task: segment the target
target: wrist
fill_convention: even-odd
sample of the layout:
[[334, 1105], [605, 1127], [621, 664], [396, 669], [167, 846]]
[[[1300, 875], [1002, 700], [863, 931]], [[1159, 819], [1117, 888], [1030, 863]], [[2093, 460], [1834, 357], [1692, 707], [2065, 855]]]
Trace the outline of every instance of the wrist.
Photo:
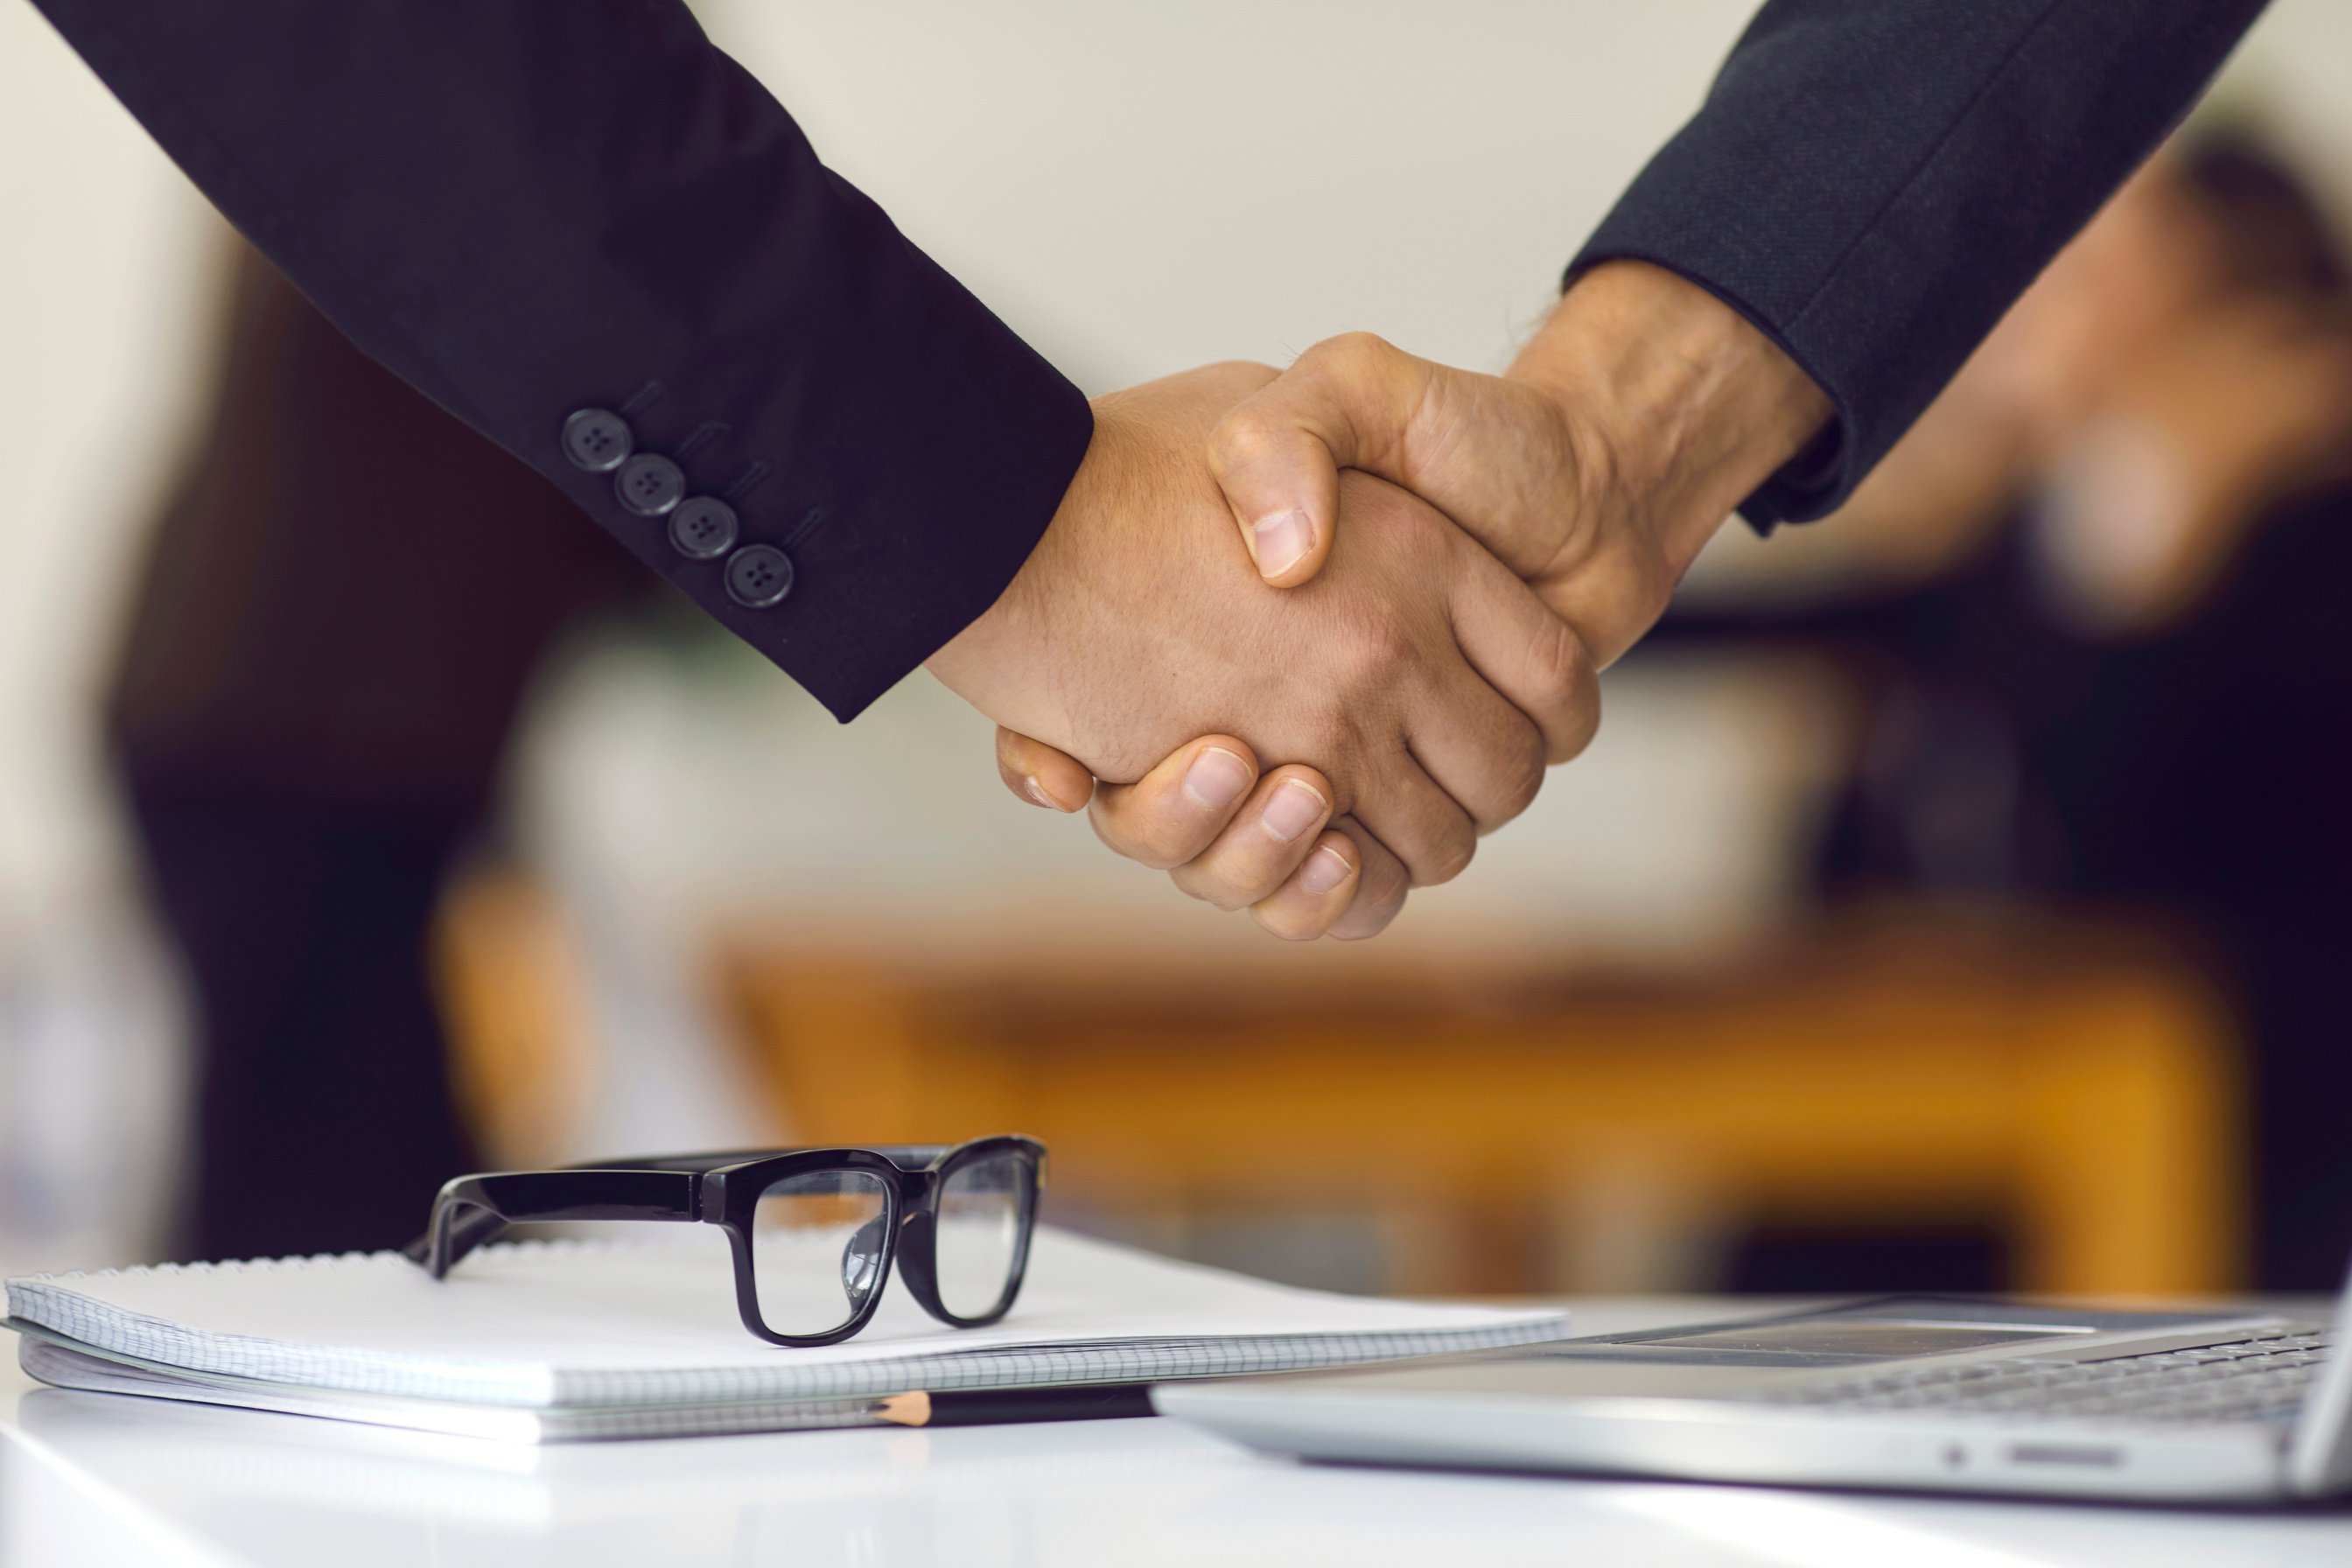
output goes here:
[[1645, 530], [1675, 579], [1738, 503], [1804, 449], [1832, 416], [1829, 400], [1797, 363], [1744, 317], [1708, 291], [1664, 268], [1637, 260], [1604, 262], [1577, 280], [1507, 374], [1560, 401], [1580, 438], [1580, 468], [1598, 515], [1621, 515]]

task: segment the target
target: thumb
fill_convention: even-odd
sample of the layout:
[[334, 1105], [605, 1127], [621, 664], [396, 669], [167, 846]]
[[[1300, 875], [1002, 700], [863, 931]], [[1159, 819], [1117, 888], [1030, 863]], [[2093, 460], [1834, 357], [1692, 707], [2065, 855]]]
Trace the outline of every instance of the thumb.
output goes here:
[[1083, 809], [1093, 797], [1096, 782], [1090, 772], [1075, 759], [1053, 747], [1001, 726], [996, 732], [996, 753], [1000, 777], [1009, 790], [1025, 801], [1066, 814]]
[[1328, 340], [1308, 350], [1288, 371], [1230, 410], [1212, 437], [1212, 465], [1266, 581], [1284, 587], [1305, 582], [1319, 570], [1337, 528], [1338, 470], [1353, 467], [1395, 483], [1438, 509], [1522, 577], [1537, 578], [1589, 552], [1604, 520], [1584, 502], [1580, 447], [1563, 404], [1529, 384], [1461, 370], [1410, 355], [1371, 334], [1355, 333]]
[[1338, 522], [1339, 470], [1355, 467], [1397, 479], [1414, 415], [1432, 380], [1444, 368], [1408, 354], [1370, 333], [1352, 333], [1309, 348], [1288, 370], [1228, 412], [1211, 438], [1211, 465], [1265, 582], [1293, 587], [1316, 576], [1329, 552]]

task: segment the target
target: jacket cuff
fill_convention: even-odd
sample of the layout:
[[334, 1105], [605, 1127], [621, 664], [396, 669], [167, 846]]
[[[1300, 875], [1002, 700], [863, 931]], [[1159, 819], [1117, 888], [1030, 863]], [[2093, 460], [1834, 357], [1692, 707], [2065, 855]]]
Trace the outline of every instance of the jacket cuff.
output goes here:
[[1738, 506], [1738, 514], [1759, 535], [1769, 535], [1779, 523], [1810, 521], [1827, 514], [1843, 502], [1862, 476], [1849, 472], [1859, 443], [1851, 406], [1820, 369], [1762, 313], [1748, 304], [1734, 291], [1669, 257], [1613, 235], [1619, 217], [1613, 214], [1571, 264], [1563, 279], [1563, 290], [1591, 268], [1612, 260], [1636, 260], [1664, 268], [1701, 288], [1745, 319], [1791, 359], [1831, 398], [1832, 417], [1817, 437]]

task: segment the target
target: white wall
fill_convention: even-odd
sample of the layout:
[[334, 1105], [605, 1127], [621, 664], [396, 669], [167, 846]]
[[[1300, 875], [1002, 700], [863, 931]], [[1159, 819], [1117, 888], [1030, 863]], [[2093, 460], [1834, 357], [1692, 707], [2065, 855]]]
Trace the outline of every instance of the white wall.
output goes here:
[[[1751, 5], [1742, 0], [1193, 0], [1186, 5], [1109, 5], [1096, 0], [704, 0], [705, 21], [798, 112], [825, 155], [1091, 391], [1237, 353], [1276, 362], [1327, 333], [1365, 326], [1441, 358], [1493, 367], [1545, 303], [1557, 268], [1640, 161], [1686, 113]], [[133, 534], [184, 428], [189, 368], [201, 345], [214, 223], [167, 163], [27, 5], [0, 5], [0, 464], [9, 504], [0, 511], [0, 931], [110, 872], [108, 814], [87, 709], [110, 646]], [[2280, 0], [2235, 74], [2239, 96], [2284, 100], [2305, 140], [2352, 169], [2351, 8], [2336, 0]]]
[[7, 477], [0, 519], [0, 931], [85, 883], [106, 859], [110, 836], [88, 708], [111, 639], [136, 527], [182, 435], [222, 226], [158, 150], [28, 5], [0, 5], [0, 468]]
[[[1421, 352], [1491, 367], [1545, 302], [1553, 272], [1641, 159], [1685, 114], [1750, 5], [1742, 0], [1212, 0], [1137, 6], [1087, 1], [704, 0], [706, 22], [801, 115], [823, 152], [1091, 391], [1224, 355], [1283, 358], [1328, 332], [1368, 326]], [[0, 925], [105, 872], [110, 838], [86, 709], [110, 641], [131, 539], [183, 427], [188, 366], [200, 342], [212, 221], [178, 176], [28, 5], [0, 5], [0, 456], [9, 504], [0, 514]], [[2279, 0], [2224, 91], [2284, 101], [2302, 140], [2352, 170], [2352, 8], [2336, 0]]]
[[[1423, 353], [1491, 369], [1548, 302], [1558, 270], [1614, 193], [1695, 103], [1751, 0], [1213, 0], [1129, 5], [1093, 0], [706, 0], [710, 27], [793, 107], [826, 156], [1091, 391], [1234, 354], [1279, 362], [1327, 333], [1369, 327]], [[0, 4], [0, 1143], [54, 1174], [129, 1113], [163, 1137], [172, 1079], [166, 990], [140, 963], [91, 714], [144, 516], [187, 427], [220, 238], [217, 221], [28, 5]], [[544, 852], [646, 965], [645, 993], [682, 975], [694, 905], [776, 901], [809, 919], [860, 909], [885, 925], [919, 909], [970, 925], [1062, 913], [1148, 943], [1207, 918], [1094, 848], [1082, 829], [997, 797], [983, 723], [920, 680], [843, 732], [748, 656], [711, 680], [621, 650], [564, 686], [544, 712], [523, 786]], [[1543, 941], [1566, 911], [1605, 925], [1645, 892], [1654, 927], [1730, 897], [1769, 901], [1790, 812], [1747, 784], [1799, 772], [1738, 691], [1667, 678], [1646, 690], [1619, 683], [1601, 748], [1452, 889], [1440, 927], [1507, 929]], [[2282, 110], [2296, 140], [2340, 170], [2352, 170], [2352, 8], [2336, 0], [2279, 0], [2224, 92]], [[78, 1204], [37, 1216], [73, 1262], [104, 1260], [91, 1224], [152, 1222], [162, 1152], [148, 1144], [145, 1163], [110, 1167], [144, 1192], [148, 1212], [81, 1182], [53, 1185]], [[32, 1187], [1, 1163], [0, 1253]]]
[[1368, 326], [1421, 351], [1493, 366], [1550, 297], [1559, 271], [1623, 181], [1686, 114], [1751, 6], [1750, 0], [1681, 0], [1667, 5], [1569, 0], [1201, 0], [1150, 6], [1048, 0], [977, 6], [927, 0], [782, 5], [740, 1], [709, 14], [714, 32], [792, 105], [822, 152], [1092, 392], [1216, 358], [1244, 354], [1278, 363], [1322, 336]]

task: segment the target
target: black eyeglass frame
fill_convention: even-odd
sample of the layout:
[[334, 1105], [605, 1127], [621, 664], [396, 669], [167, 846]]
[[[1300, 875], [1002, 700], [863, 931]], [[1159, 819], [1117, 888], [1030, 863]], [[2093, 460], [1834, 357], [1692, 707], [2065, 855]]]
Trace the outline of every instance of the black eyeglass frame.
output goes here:
[[[984, 1327], [1003, 1319], [1017, 1300], [1025, 1276], [1039, 1197], [1045, 1184], [1046, 1150], [1040, 1142], [1022, 1135], [999, 1135], [952, 1145], [899, 1145], [749, 1151], [623, 1160], [555, 1170], [474, 1173], [447, 1181], [436, 1196], [427, 1231], [402, 1250], [439, 1280], [466, 1256], [519, 1224], [610, 1220], [709, 1223], [721, 1227], [730, 1239], [739, 1313], [745, 1329], [767, 1342], [792, 1347], [818, 1347], [851, 1338], [867, 1325], [886, 1291], [892, 1267], [927, 1314], [955, 1328]], [[761, 1197], [778, 1183], [814, 1173], [870, 1173], [882, 1184], [885, 1210], [877, 1285], [844, 1325], [819, 1334], [790, 1335], [769, 1329], [759, 1309], [752, 1246], [755, 1215]], [[936, 1259], [938, 1203], [950, 1176], [968, 1164], [1010, 1154], [1026, 1168], [1014, 1255], [1003, 1294], [988, 1312], [966, 1317], [948, 1310], [939, 1290]]]

